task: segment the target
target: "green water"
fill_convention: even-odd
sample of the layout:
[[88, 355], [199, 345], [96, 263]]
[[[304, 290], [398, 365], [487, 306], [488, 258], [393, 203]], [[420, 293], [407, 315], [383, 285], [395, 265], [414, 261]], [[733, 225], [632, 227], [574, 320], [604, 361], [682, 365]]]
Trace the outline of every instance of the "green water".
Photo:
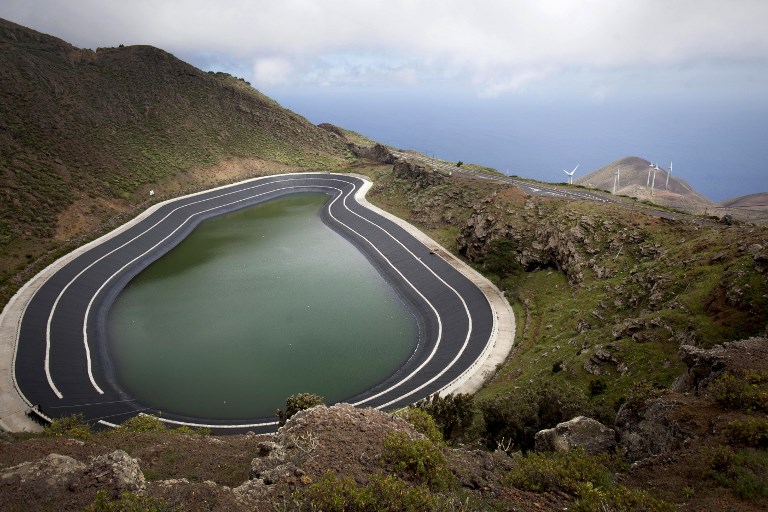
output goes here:
[[343, 400], [383, 380], [407, 360], [418, 336], [416, 322], [394, 291], [355, 247], [322, 223], [318, 213], [329, 197], [318, 193], [299, 193], [202, 222], [185, 240], [134, 278], [118, 297], [108, 316], [111, 353], [122, 386], [143, 403], [161, 410], [203, 418], [227, 419], [271, 416], [287, 397], [298, 392], [311, 392], [324, 396], [327, 403]]

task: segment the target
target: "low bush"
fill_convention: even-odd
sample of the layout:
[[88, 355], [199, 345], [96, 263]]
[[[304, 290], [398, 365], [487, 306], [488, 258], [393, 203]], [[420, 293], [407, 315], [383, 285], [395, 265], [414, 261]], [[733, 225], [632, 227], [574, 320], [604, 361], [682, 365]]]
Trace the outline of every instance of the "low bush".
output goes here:
[[156, 416], [145, 414], [139, 414], [127, 420], [120, 425], [120, 429], [125, 431], [138, 433], [143, 432], [164, 432], [168, 429], [163, 422]]
[[437, 394], [433, 395], [416, 403], [416, 407], [425, 411], [431, 416], [442, 433], [443, 438], [448, 442], [453, 443], [466, 441], [477, 437], [472, 429], [477, 411], [477, 407], [471, 395], [465, 394], [450, 394], [443, 397]]
[[749, 411], [763, 411], [768, 412], [768, 371], [752, 371], [748, 370], [737, 374], [730, 372], [723, 373], [714, 383], [709, 386], [709, 391], [717, 403], [727, 409]]
[[421, 439], [411, 440], [404, 432], [392, 432], [385, 438], [382, 456], [383, 461], [402, 477], [413, 480], [426, 485], [433, 490], [444, 490], [453, 486], [454, 478], [448, 467], [447, 461], [441, 450], [428, 439]]
[[417, 407], [409, 406], [396, 412], [395, 415], [404, 419], [410, 423], [417, 431], [426, 437], [436, 445], [440, 445], [444, 444], [444, 440], [442, 432], [438, 427], [433, 417], [425, 410]]
[[312, 485], [296, 496], [300, 500], [306, 501], [310, 510], [321, 510], [325, 512], [377, 512], [383, 510], [391, 511], [414, 512], [422, 511], [426, 512], [441, 509], [440, 500], [436, 497], [425, 487], [413, 486], [391, 475], [374, 474], [367, 486], [358, 486], [352, 478], [346, 477], [339, 479], [333, 472], [327, 472], [321, 481]]
[[142, 496], [127, 492], [122, 493], [114, 500], [106, 490], [100, 490], [97, 493], [93, 502], [84, 509], [87, 512], [170, 512], [174, 510], [170, 504], [150, 497]]
[[77, 413], [70, 416], [54, 419], [50, 424], [46, 426], [44, 431], [46, 435], [53, 437], [62, 437], [73, 438], [83, 440], [87, 440], [91, 438], [92, 434], [90, 426], [84, 420], [84, 415], [81, 413]]
[[729, 437], [729, 442], [733, 442], [756, 447], [768, 447], [768, 419], [764, 418], [749, 418], [745, 420], [737, 420], [730, 423], [724, 430], [725, 435]]
[[764, 450], [744, 449], [736, 451], [726, 446], [718, 446], [711, 448], [703, 448], [694, 466], [702, 472], [702, 476], [712, 479], [722, 486], [730, 489], [742, 499], [755, 501], [764, 500], [768, 495], [768, 453]]
[[520, 489], [536, 492], [544, 492], [557, 491], [574, 495], [578, 495], [583, 486], [588, 483], [595, 487], [608, 487], [612, 485], [615, 472], [621, 465], [616, 456], [606, 454], [598, 455], [589, 455], [581, 449], [568, 452], [540, 453], [529, 453], [517, 460], [517, 466], [507, 474], [506, 481]]
[[542, 429], [551, 428], [578, 415], [591, 416], [594, 408], [583, 392], [567, 384], [556, 384], [552, 382], [544, 382], [537, 386], [482, 401], [479, 405], [485, 422], [484, 441], [488, 448], [495, 449], [502, 440], [512, 443], [512, 447], [524, 451], [532, 450], [535, 443], [535, 434]]
[[300, 411], [305, 410], [320, 405], [324, 405], [324, 398], [318, 395], [307, 393], [301, 393], [288, 397], [286, 401], [286, 409], [284, 413], [281, 409], [276, 410], [279, 418], [279, 425], [282, 426], [295, 414]]
[[678, 509], [672, 504], [655, 498], [643, 490], [631, 489], [622, 485], [606, 488], [599, 488], [586, 483], [579, 491], [579, 498], [570, 509], [576, 512], [615, 512], [632, 511], [655, 512], [673, 512]]

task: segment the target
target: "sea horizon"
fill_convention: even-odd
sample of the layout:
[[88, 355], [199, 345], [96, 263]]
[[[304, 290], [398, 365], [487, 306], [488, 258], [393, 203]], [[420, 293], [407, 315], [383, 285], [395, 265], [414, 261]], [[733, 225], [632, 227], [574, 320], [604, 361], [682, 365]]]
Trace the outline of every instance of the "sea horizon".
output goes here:
[[715, 101], [702, 98], [644, 98], [620, 100], [599, 98], [577, 101], [539, 97], [476, 98], [468, 100], [466, 95], [405, 94], [388, 91], [345, 91], [320, 89], [311, 91], [278, 91], [266, 93], [286, 107], [316, 124], [327, 122], [359, 133], [384, 144], [402, 149], [411, 149], [443, 160], [484, 165], [511, 175], [557, 183], [565, 181], [564, 170], [580, 165], [575, 177], [582, 176], [623, 157], [634, 156], [644, 158], [666, 169], [673, 163], [673, 175], [685, 180], [700, 193], [716, 202], [768, 190], [768, 123], [768, 105], [734, 101]]

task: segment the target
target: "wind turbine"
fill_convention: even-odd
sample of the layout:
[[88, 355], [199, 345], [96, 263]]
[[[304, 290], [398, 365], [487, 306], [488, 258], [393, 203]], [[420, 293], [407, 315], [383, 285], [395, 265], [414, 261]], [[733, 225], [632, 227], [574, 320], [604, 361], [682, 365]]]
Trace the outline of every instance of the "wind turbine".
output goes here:
[[618, 166], [616, 172], [615, 171], [615, 176], [613, 188], [613, 193], [615, 196], [617, 188], [620, 178], [620, 166]]
[[577, 164], [577, 165], [573, 170], [569, 172], [565, 170], [562, 171], [569, 177], [569, 184], [572, 184], [572, 179], [573, 175], [579, 166], [581, 164]]
[[651, 185], [651, 195], [653, 195], [653, 190], [655, 186], [655, 182], [656, 172], [660, 170], [658, 166], [659, 165], [655, 165], [653, 171], [653, 179]]
[[667, 175], [665, 187], [665, 190], [669, 190], [668, 189], [669, 178], [672, 173], [672, 162], [670, 162], [670, 166], [669, 171]]
[[649, 165], [649, 169], [648, 174], [646, 188], [649, 188], [650, 184], [650, 181], [651, 171], [654, 165], [655, 164], [651, 163]]

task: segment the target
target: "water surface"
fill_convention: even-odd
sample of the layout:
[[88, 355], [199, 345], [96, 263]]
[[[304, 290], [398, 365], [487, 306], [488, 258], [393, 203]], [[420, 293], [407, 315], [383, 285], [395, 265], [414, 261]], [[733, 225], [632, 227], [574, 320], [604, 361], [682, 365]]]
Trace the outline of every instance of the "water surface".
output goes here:
[[416, 321], [389, 284], [354, 246], [324, 224], [318, 215], [329, 195], [302, 192], [202, 222], [185, 240], [134, 278], [118, 297], [108, 316], [110, 347], [121, 384], [144, 404], [166, 411], [204, 418], [249, 418], [271, 416], [287, 396], [299, 392], [312, 392], [324, 396], [327, 403], [343, 400], [384, 380], [405, 362], [415, 348], [418, 332]]

